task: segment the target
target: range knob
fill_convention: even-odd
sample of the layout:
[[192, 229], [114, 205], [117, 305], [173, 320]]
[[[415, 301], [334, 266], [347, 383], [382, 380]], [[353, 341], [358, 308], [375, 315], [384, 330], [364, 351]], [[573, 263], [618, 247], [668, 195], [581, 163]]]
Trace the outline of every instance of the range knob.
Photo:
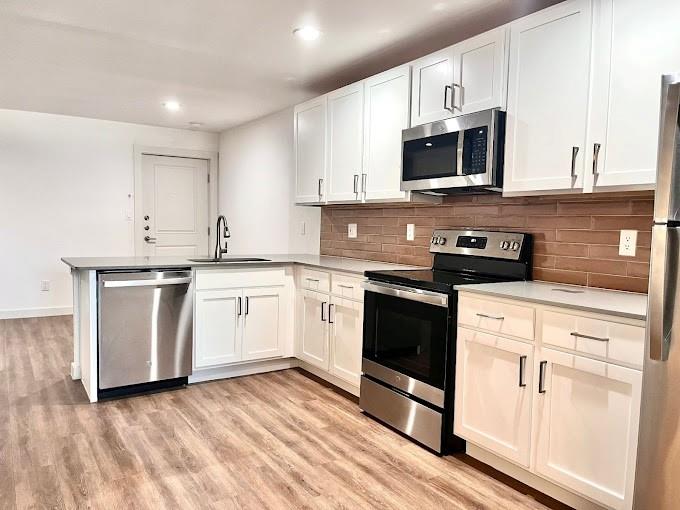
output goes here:
[[438, 240], [438, 244], [441, 245], [445, 245], [446, 243], [446, 238], [444, 237], [440, 237]]
[[520, 247], [520, 243], [518, 241], [514, 241], [511, 246], [512, 251], [518, 251]]
[[508, 250], [510, 247], [510, 242], [506, 240], [505, 240], [500, 243], [500, 248], [503, 250]]

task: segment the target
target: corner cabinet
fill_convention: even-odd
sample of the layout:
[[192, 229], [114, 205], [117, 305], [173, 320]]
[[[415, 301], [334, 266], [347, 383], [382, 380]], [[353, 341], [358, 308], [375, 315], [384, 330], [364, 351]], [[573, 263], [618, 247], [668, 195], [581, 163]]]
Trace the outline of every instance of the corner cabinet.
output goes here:
[[[556, 306], [542, 305], [460, 291], [459, 300], [454, 426], [454, 433], [493, 455], [488, 458], [510, 461], [512, 468], [505, 472], [558, 499], [564, 496], [565, 490], [579, 498], [577, 506], [588, 507], [594, 503], [615, 510], [628, 510], [632, 508], [640, 406], [645, 325], [644, 321], [580, 311]], [[533, 311], [532, 335], [529, 328], [516, 328], [520, 324], [519, 309]], [[508, 464], [498, 462], [492, 466], [503, 471]], [[576, 506], [572, 498], [563, 502]]]
[[505, 106], [505, 88], [507, 76], [506, 53], [507, 27], [503, 26], [417, 60], [413, 64], [412, 102], [411, 125], [414, 126], [487, 109]]
[[559, 190], [579, 190], [583, 188], [585, 170], [589, 101], [591, 54], [592, 6], [590, 0], [569, 0], [520, 19], [510, 24], [510, 47], [504, 182], [504, 193]]
[[325, 199], [326, 149], [326, 96], [322, 96], [295, 107], [294, 112], [294, 135], [296, 182], [295, 201], [299, 204], [321, 204]]

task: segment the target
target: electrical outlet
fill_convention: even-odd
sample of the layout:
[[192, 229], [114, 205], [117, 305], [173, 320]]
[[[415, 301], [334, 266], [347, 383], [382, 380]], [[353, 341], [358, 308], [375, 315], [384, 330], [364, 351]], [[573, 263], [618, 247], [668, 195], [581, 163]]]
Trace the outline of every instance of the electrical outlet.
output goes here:
[[407, 241], [414, 241], [415, 237], [415, 225], [413, 224], [407, 224], [406, 233], [406, 237]]
[[48, 280], [42, 280], [40, 285], [41, 291], [46, 292], [50, 290], [50, 281]]
[[634, 257], [636, 253], [637, 238], [638, 230], [621, 230], [620, 233], [619, 256], [623, 256]]
[[348, 224], [348, 238], [357, 238], [357, 224]]

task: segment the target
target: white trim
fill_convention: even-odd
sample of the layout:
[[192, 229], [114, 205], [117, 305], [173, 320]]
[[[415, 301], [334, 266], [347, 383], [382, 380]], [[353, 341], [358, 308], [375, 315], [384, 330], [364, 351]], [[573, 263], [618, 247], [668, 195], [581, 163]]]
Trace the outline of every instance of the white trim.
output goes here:
[[[210, 227], [216, 224], [218, 211], [218, 167], [219, 157], [218, 152], [173, 148], [148, 146], [134, 145], [134, 210], [133, 214], [134, 222], [134, 253], [139, 256], [143, 253], [141, 241], [143, 237], [143, 227], [142, 222], [137, 213], [142, 208], [142, 155], [152, 155], [172, 157], [180, 157], [207, 160], [208, 164], [209, 180], [209, 215], [208, 222]], [[215, 229], [211, 228], [208, 242], [207, 253], [211, 252], [209, 247], [214, 245]]]
[[359, 395], [359, 386], [355, 386], [343, 380], [323, 369], [321, 369], [309, 363], [299, 359], [299, 367], [304, 370], [351, 394], [358, 397]]
[[13, 309], [8, 309], [0, 310], [0, 319], [15, 319], [20, 318], [43, 317], [70, 315], [73, 313], [73, 307], [69, 306], [63, 307], [47, 307], [35, 308]]
[[298, 367], [298, 359], [292, 358], [274, 359], [252, 362], [233, 364], [226, 366], [209, 369], [194, 369], [193, 374], [189, 376], [188, 380], [189, 384], [256, 374], [282, 370]]

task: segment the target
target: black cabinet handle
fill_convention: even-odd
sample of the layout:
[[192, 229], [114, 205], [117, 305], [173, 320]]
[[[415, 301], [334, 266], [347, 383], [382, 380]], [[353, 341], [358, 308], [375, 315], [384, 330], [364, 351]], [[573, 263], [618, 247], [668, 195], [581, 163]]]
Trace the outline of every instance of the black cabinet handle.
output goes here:
[[245, 299], [245, 315], [248, 315], [249, 311], [249, 297], [246, 296]]
[[328, 316], [328, 320], [329, 324], [333, 324], [334, 322], [332, 319], [333, 315], [333, 311], [335, 306], [334, 304], [330, 304], [329, 307]]
[[325, 314], [325, 308], [327, 303], [326, 302], [322, 302], [321, 309], [321, 320], [325, 322], [326, 321]]
[[242, 315], [242, 299], [243, 298], [239, 297], [236, 299], [238, 300], [237, 305], [237, 315], [240, 316]]
[[545, 372], [547, 365], [547, 361], [541, 361], [539, 367], [539, 383], [538, 392], [542, 394], [542, 393], [546, 393], [545, 386]]
[[526, 355], [522, 355], [521, 357], [520, 355], [519, 372], [519, 387], [526, 387], [525, 374], [527, 357]]

